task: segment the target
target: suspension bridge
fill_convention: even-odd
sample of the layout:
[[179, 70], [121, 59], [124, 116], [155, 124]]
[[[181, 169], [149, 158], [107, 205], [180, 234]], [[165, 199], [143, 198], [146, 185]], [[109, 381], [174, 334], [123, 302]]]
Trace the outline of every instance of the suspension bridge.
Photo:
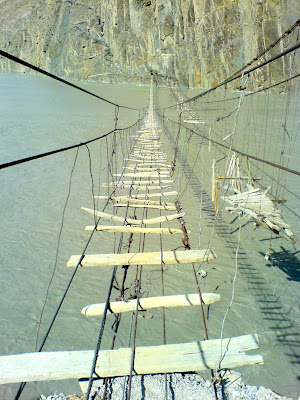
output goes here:
[[[144, 113], [132, 127], [123, 129], [118, 127], [118, 109], [139, 110], [108, 101], [116, 110], [115, 129], [90, 141], [2, 164], [2, 169], [85, 146], [100, 139], [111, 137], [111, 155], [107, 157], [108, 180], [101, 185], [107, 194], [93, 194], [93, 208], [81, 207], [90, 220], [85, 228], [91, 235], [82, 253], [70, 256], [65, 266], [74, 271], [40, 347], [38, 352], [0, 356], [0, 384], [21, 383], [16, 399], [20, 397], [27, 382], [73, 379], [78, 379], [83, 392], [88, 400], [100, 383], [104, 384], [104, 399], [112, 378], [125, 376], [124, 395], [130, 400], [133, 375], [165, 374], [165, 395], [168, 399], [168, 374], [179, 372], [210, 371], [217, 399], [216, 378], [219, 371], [263, 363], [262, 355], [246, 352], [260, 348], [257, 332], [245, 332], [240, 336], [223, 337], [223, 328], [227, 314], [234, 300], [234, 287], [237, 270], [237, 256], [240, 245], [239, 241], [234, 255], [236, 264], [231, 301], [223, 319], [221, 336], [210, 340], [206, 314], [224, 300], [219, 293], [203, 291], [203, 281], [208, 271], [221, 256], [212, 246], [212, 234], [219, 229], [228, 236], [222, 214], [223, 209], [239, 219], [245, 218], [272, 235], [270, 241], [276, 237], [294, 245], [297, 241], [296, 236], [279, 209], [279, 205], [284, 204], [285, 174], [299, 175], [299, 171], [290, 167], [283, 156], [286, 148], [292, 151], [297, 129], [295, 121], [296, 112], [288, 100], [285, 105], [286, 114], [280, 122], [285, 135], [273, 154], [268, 149], [267, 133], [258, 135], [256, 139], [256, 150], [253, 154], [245, 133], [234, 141], [241, 126], [248, 133], [255, 125], [253, 103], [247, 105], [248, 113], [246, 121], [239, 122], [240, 109], [261, 89], [247, 93], [243, 90], [235, 97], [225, 91], [224, 98], [214, 97], [214, 90], [239, 78], [243, 88], [255, 84], [254, 72], [289, 55], [294, 58], [299, 43], [248, 70], [261, 56], [245, 66], [245, 71], [237, 73], [215, 88], [189, 99], [177, 84], [167, 77], [166, 81], [173, 99], [173, 106], [159, 107], [159, 99], [155, 99], [154, 83], [159, 77], [151, 77], [148, 105]], [[96, 268], [111, 274], [106, 300], [102, 303], [86, 304], [80, 313], [85, 317], [101, 317], [96, 349], [75, 351], [42, 351], [76, 273], [81, 269]], [[197, 307], [203, 325], [203, 340], [169, 343], [167, 339], [165, 309], [181, 308], [182, 314], [189, 307]], [[209, 217], [213, 230], [206, 246], [194, 246], [193, 229], [185, 221], [190, 211], [180, 203], [185, 191], [181, 186], [184, 179], [201, 202], [201, 208]], [[154, 309], [162, 309], [162, 344], [136, 345], [139, 315]], [[165, 293], [165, 280], [167, 268], [180, 269], [194, 282], [194, 293]], [[103, 233], [110, 234], [118, 243], [113, 253], [90, 254], [88, 248], [91, 238]], [[143, 276], [154, 269], [160, 273], [161, 295], [149, 292], [145, 298], [143, 290]], [[194, 168], [204, 147], [212, 160], [211, 172], [208, 178], [195, 176]], [[115, 349], [122, 318], [126, 313], [131, 313], [129, 345]], [[128, 153], [118, 165], [112, 162], [118, 151], [117, 136], [122, 131], [126, 136]], [[110, 315], [114, 316], [113, 335], [110, 349], [102, 350], [103, 335]], [[279, 84], [288, 89], [294, 80], [299, 83], [299, 75], [288, 75], [281, 82], [267, 86], [266, 92]], [[201, 150], [189, 156], [189, 147], [193, 139]], [[166, 115], [170, 107], [177, 109], [178, 121]], [[202, 186], [205, 180], [211, 185], [211, 197]], [[288, 121], [288, 113], [291, 108], [294, 118], [292, 126]], [[1, 51], [1, 55], [20, 63], [20, 60]], [[271, 243], [264, 259], [272, 257]], [[111, 213], [105, 212], [108, 204], [113, 208]], [[96, 204], [104, 204], [102, 211], [97, 209]], [[200, 104], [199, 113], [193, 105]], [[54, 75], [47, 73], [48, 77], [56, 79]], [[172, 151], [165, 148], [168, 142]], [[164, 245], [164, 237], [170, 238]], [[45, 71], [35, 68], [40, 74]], [[72, 84], [73, 89], [82, 89]], [[22, 61], [24, 66], [32, 66]], [[115, 289], [119, 297], [113, 295]], [[85, 90], [86, 94], [95, 95]]]

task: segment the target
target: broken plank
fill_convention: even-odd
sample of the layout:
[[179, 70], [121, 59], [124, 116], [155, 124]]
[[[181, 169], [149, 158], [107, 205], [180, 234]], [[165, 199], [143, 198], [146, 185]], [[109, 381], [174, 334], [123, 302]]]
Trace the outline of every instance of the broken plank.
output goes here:
[[172, 214], [172, 215], [156, 217], [155, 218], [139, 220], [130, 218], [125, 218], [114, 215], [109, 214], [95, 210], [87, 208], [82, 207], [81, 209], [86, 212], [97, 216], [107, 220], [111, 220], [112, 221], [125, 223], [133, 225], [152, 224], [165, 222], [180, 218], [186, 214], [184, 213]]
[[[162, 307], [169, 308], [176, 307], [180, 307], [193, 306], [200, 305], [200, 298], [198, 293], [194, 294], [190, 294], [167, 296], [154, 297], [144, 298], [140, 298], [138, 305], [138, 311], [144, 311], [150, 309]], [[137, 298], [132, 300], [124, 301], [109, 302], [109, 307], [108, 314], [114, 314], [132, 311], [135, 311], [137, 308]], [[100, 304], [94, 304], [86, 306], [82, 309], [81, 314], [88, 316], [99, 316], [103, 315], [105, 308], [105, 302]], [[202, 296], [203, 304], [210, 305], [220, 300], [220, 295], [213, 293], [203, 293]]]
[[[263, 359], [261, 355], [246, 355], [246, 351], [258, 349], [259, 345], [257, 333], [243, 336], [194, 342], [151, 346], [136, 347], [134, 361], [134, 374], [149, 374], [183, 372], [236, 368], [245, 365], [263, 364]], [[90, 371], [94, 356], [94, 350], [85, 350], [81, 351], [41, 352], [4, 356], [0, 357], [0, 384], [23, 382], [55, 380], [87, 378], [90, 376]], [[99, 377], [130, 376], [133, 348], [121, 348], [117, 350], [101, 350], [98, 355], [95, 372]]]
[[[85, 255], [81, 263], [81, 267], [101, 267], [131, 265], [161, 265], [161, 263], [166, 265], [187, 264], [211, 260], [217, 258], [213, 250], [206, 250], [171, 251], [155, 252], [133, 253], [116, 254], [112, 253], [108, 254], [99, 254]], [[67, 263], [67, 267], [76, 267], [82, 255], [72, 255]]]
[[[139, 233], [160, 234], [181, 234], [183, 233], [181, 229], [173, 228], [146, 228], [142, 227], [124, 226], [102, 226], [98, 225], [96, 229], [98, 231], [112, 232], [121, 233]], [[85, 230], [89, 230], [90, 231], [94, 229], [94, 226], [86, 226]], [[186, 232], [190, 233], [192, 232], [188, 231]]]

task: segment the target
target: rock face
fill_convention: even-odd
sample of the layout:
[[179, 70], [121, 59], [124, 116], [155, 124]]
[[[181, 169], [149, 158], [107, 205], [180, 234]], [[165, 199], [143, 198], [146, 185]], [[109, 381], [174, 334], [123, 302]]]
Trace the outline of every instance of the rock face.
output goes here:
[[[110, 82], [122, 82], [141, 83], [148, 82], [150, 70], [179, 80], [181, 85], [193, 87], [210, 87], [226, 78], [270, 44], [295, 22], [300, 10], [298, 0], [96, 0], [0, 0], [0, 48], [62, 77]], [[273, 81], [280, 80], [282, 71], [287, 68], [288, 59], [282, 59], [272, 73]], [[0, 57], [0, 69], [22, 70], [23, 68]], [[294, 44], [287, 39], [275, 47], [272, 55], [283, 50], [285, 45]], [[260, 76], [262, 83], [267, 78]]]

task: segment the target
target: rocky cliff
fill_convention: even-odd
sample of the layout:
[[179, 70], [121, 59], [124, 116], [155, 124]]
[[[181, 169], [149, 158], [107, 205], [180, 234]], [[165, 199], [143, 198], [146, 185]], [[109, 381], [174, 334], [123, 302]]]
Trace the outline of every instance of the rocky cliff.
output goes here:
[[[0, 48], [62, 77], [90, 80], [139, 83], [148, 82], [149, 70], [178, 79], [182, 85], [193, 87], [210, 87], [226, 78], [280, 36], [299, 17], [299, 5], [298, 0], [58, 0], [0, 0]], [[0, 69], [23, 70], [20, 66], [1, 58]], [[277, 76], [285, 67], [283, 59], [278, 67]], [[276, 51], [281, 51], [285, 45], [283, 41], [276, 47]]]

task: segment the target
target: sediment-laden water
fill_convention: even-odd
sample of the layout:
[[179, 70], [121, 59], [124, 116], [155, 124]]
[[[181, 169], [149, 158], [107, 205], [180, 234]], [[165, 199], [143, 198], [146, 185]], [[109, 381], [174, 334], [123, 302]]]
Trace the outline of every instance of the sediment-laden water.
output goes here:
[[[259, 351], [264, 357], [264, 365], [244, 367], [240, 369], [248, 383], [268, 387], [282, 394], [296, 397], [299, 390], [299, 359], [296, 352], [299, 347], [299, 265], [297, 247], [282, 239], [272, 239], [273, 262], [264, 259], [269, 246], [270, 233], [261, 229], [255, 230], [250, 223], [239, 231], [240, 222], [222, 212], [213, 229], [213, 222], [210, 181], [211, 157], [199, 137], [183, 133], [180, 139], [181, 149], [179, 153], [174, 186], [182, 195], [181, 200], [188, 229], [193, 230], [190, 238], [192, 248], [205, 248], [209, 240], [219, 259], [205, 267], [209, 273], [202, 286], [205, 291], [215, 291], [221, 294], [221, 302], [210, 307], [208, 327], [210, 338], [220, 338], [223, 318], [232, 298], [232, 282], [237, 268], [233, 305], [228, 312], [224, 327], [224, 337], [258, 332], [261, 347]], [[24, 164], [1, 171], [1, 261], [0, 302], [1, 306], [0, 355], [35, 351], [37, 329], [49, 282], [56, 264], [56, 268], [42, 322], [38, 342], [40, 343], [73, 271], [64, 267], [72, 254], [81, 254], [89, 234], [83, 227], [93, 224], [93, 217], [80, 211], [80, 206], [93, 207], [89, 158], [87, 148], [80, 148], [72, 179], [72, 183], [56, 262], [56, 252], [64, 207], [68, 194], [70, 175], [76, 154], [74, 150]], [[42, 77], [19, 74], [1, 73], [0, 78], [0, 111], [1, 163], [66, 146], [96, 137], [114, 128], [115, 108], [90, 97]], [[89, 304], [105, 301], [111, 273], [111, 268], [90, 268], [78, 272], [45, 347], [45, 351], [90, 349], [95, 347], [100, 319], [86, 319], [80, 315], [80, 309]], [[177, 343], [198, 340], [204, 338], [199, 309], [192, 307], [185, 309], [166, 310], [167, 343]], [[89, 84], [83, 83], [85, 87], [113, 101], [135, 107], [147, 105], [148, 87]], [[300, 238], [299, 215], [299, 185], [296, 176], [288, 175], [286, 179], [280, 181], [285, 188], [282, 193], [287, 201], [282, 213], [296, 235]], [[94, 193], [106, 194], [101, 184], [107, 180], [107, 146], [111, 150], [112, 138], [90, 144], [94, 188]], [[162, 344], [162, 310], [154, 310], [139, 318], [137, 345]], [[165, 275], [165, 294], [193, 293], [197, 291], [189, 266], [167, 268]], [[61, 381], [26, 385], [23, 399], [33, 399], [41, 393], [59, 392], [74, 393], [79, 391], [77, 381]], [[112, 253], [119, 237], [106, 233], [98, 233], [92, 241], [88, 252]], [[151, 295], [161, 295], [160, 272], [152, 268], [144, 269], [142, 291]], [[128, 345], [130, 315], [124, 315], [116, 343], [117, 347]], [[131, 125], [139, 117], [138, 112], [119, 110], [118, 121], [120, 127]], [[171, 129], [162, 136], [170, 162], [174, 155], [172, 146], [176, 133]], [[0, 398], [8, 400], [14, 397], [18, 385], [0, 386]], [[179, 237], [163, 237], [163, 248], [170, 250], [182, 245]], [[113, 335], [110, 327], [114, 319], [110, 315], [104, 337], [103, 348], [109, 348]], [[171, 99], [167, 89], [159, 89], [159, 105], [171, 105]], [[274, 107], [268, 113], [273, 113], [275, 118], [284, 101], [284, 96], [273, 96]], [[112, 167], [120, 172], [126, 147], [118, 147], [118, 164]], [[298, 138], [291, 153], [291, 168], [297, 168]], [[145, 251], [156, 250], [157, 240], [148, 238]], [[277, 149], [277, 143], [269, 141], [267, 156]], [[256, 151], [255, 142], [248, 141], [248, 152]], [[135, 279], [133, 272], [129, 277], [129, 284]], [[98, 201], [97, 208], [102, 210], [103, 202]], [[168, 115], [175, 119], [177, 115], [173, 112]], [[265, 104], [263, 95], [257, 99]], [[170, 226], [179, 227], [175, 220]], [[106, 212], [113, 212], [110, 205]], [[294, 125], [299, 127], [299, 119]], [[238, 243], [238, 254], [235, 258]]]

